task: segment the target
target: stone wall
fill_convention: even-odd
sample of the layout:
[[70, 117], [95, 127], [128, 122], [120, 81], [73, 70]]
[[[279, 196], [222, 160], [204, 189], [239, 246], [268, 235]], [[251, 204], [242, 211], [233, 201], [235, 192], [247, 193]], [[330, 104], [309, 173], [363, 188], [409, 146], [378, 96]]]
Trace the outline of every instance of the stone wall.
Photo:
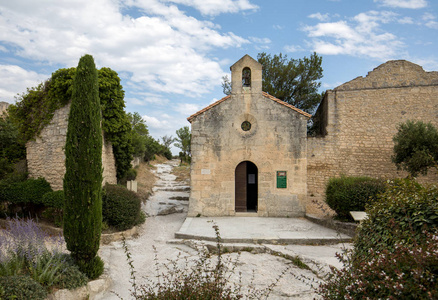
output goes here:
[[[63, 190], [63, 180], [65, 172], [65, 156], [64, 151], [66, 140], [68, 121], [68, 116], [70, 108], [70, 103], [64, 107], [56, 111], [50, 123], [41, 131], [40, 136], [33, 141], [29, 141], [26, 145], [27, 155], [27, 160], [29, 176], [34, 178], [43, 177], [49, 182], [53, 190]], [[102, 149], [103, 181], [113, 184], [117, 183], [116, 174], [115, 162], [111, 142], [105, 142]]]
[[[320, 196], [324, 195], [325, 186], [329, 178], [343, 174], [354, 176], [364, 175], [374, 177], [383, 178], [406, 177], [406, 173], [397, 170], [391, 159], [393, 152], [393, 137], [397, 131], [397, 125], [408, 120], [420, 120], [426, 122], [431, 122], [438, 127], [438, 72], [426, 72], [419, 66], [406, 61], [390, 61], [381, 65], [368, 74], [365, 78], [359, 77], [336, 88], [328, 91], [315, 116], [318, 123], [319, 136], [308, 138], [308, 163], [307, 167], [308, 175], [308, 195]], [[433, 171], [426, 177], [419, 177], [420, 181], [429, 182], [438, 182], [437, 172]]]
[[[192, 136], [191, 152], [192, 156], [191, 171], [191, 190], [188, 216], [200, 215], [205, 216], [225, 216], [236, 215], [235, 206], [235, 180], [236, 168], [241, 162], [249, 161], [255, 164], [258, 170], [258, 216], [285, 216], [295, 217], [304, 215], [304, 205], [307, 192], [307, 180], [306, 127], [308, 116], [261, 91], [261, 66], [247, 56], [232, 66], [232, 75], [233, 91], [231, 95], [220, 100], [189, 118], [192, 124], [191, 130]], [[242, 87], [241, 71], [244, 67], [250, 67], [252, 71], [252, 87]], [[276, 171], [287, 171], [287, 188], [276, 188]], [[241, 124], [245, 121], [251, 122], [251, 130], [242, 131]]]
[[0, 102], [0, 118], [3, 114], [4, 113], [5, 113], [7, 109], [10, 104], [6, 102]]

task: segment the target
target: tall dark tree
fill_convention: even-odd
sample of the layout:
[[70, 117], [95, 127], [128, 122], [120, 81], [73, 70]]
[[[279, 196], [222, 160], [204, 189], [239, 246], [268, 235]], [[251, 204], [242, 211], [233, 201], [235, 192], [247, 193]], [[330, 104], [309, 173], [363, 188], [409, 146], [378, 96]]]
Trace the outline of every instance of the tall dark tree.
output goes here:
[[262, 89], [273, 96], [307, 112], [312, 113], [321, 100], [322, 96], [318, 91], [321, 83], [317, 81], [322, 78], [322, 74], [323, 70], [321, 66], [322, 58], [314, 52], [309, 58], [305, 57], [302, 59], [288, 59], [287, 55], [280, 54], [272, 56], [263, 52], [258, 54], [258, 62], [263, 65], [263, 76]]
[[426, 175], [429, 168], [434, 168], [438, 169], [438, 130], [430, 123], [424, 123], [421, 121], [407, 121], [407, 122], [399, 125], [397, 134], [393, 137], [394, 145], [394, 154], [392, 158], [398, 169], [403, 169], [410, 173], [411, 176], [416, 176], [420, 173]]
[[68, 249], [82, 271], [86, 273], [90, 278], [98, 277], [103, 269], [102, 261], [96, 256], [100, 242], [102, 218], [102, 144], [101, 111], [99, 98], [98, 77], [93, 57], [89, 55], [85, 55], [80, 59], [73, 82], [72, 97], [65, 150], [66, 160], [65, 159], [66, 170], [64, 181], [65, 204], [64, 211], [64, 235]]

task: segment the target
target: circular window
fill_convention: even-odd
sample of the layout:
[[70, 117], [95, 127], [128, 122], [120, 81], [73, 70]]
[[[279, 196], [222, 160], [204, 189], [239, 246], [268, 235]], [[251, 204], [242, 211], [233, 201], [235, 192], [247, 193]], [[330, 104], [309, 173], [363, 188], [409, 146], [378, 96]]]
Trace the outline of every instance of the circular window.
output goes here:
[[249, 131], [251, 128], [251, 123], [248, 121], [244, 121], [241, 125], [242, 130], [245, 131]]

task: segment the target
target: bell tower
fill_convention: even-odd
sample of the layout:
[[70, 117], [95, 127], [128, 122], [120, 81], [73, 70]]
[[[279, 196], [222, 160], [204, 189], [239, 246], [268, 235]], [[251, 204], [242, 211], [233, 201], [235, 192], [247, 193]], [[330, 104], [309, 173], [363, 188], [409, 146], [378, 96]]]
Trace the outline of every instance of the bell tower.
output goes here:
[[231, 73], [231, 82], [232, 94], [238, 94], [245, 93], [258, 94], [262, 92], [262, 65], [247, 54], [238, 61], [230, 67]]

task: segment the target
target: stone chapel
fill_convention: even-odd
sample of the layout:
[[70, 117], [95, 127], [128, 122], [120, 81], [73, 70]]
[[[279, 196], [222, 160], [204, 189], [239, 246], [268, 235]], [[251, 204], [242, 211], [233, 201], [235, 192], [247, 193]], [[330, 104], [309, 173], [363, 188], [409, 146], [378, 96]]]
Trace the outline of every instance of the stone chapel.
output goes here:
[[[392, 138], [397, 132], [397, 126], [409, 120], [429, 121], [438, 128], [438, 72], [427, 72], [420, 66], [405, 60], [393, 60], [380, 65], [363, 77], [356, 78], [333, 89], [327, 91], [314, 116], [300, 110], [262, 91], [262, 65], [247, 55], [231, 66], [232, 90], [230, 94], [189, 117], [192, 129], [192, 140], [191, 191], [188, 216], [245, 216], [298, 217], [313, 211], [312, 201], [323, 201], [326, 184], [331, 176], [367, 176], [384, 179], [405, 177], [407, 173], [397, 169], [391, 159], [393, 144]], [[419, 182], [438, 183], [438, 170], [430, 170], [427, 175], [418, 177]], [[307, 122], [311, 116], [316, 128], [316, 136], [307, 136]]]
[[307, 122], [311, 115], [262, 91], [262, 65], [246, 54], [230, 68], [232, 89], [231, 94], [201, 110], [188, 118], [191, 125], [192, 138], [191, 151], [192, 155], [191, 172], [191, 191], [188, 216], [242, 216], [251, 215], [271, 217], [298, 217], [304, 215], [307, 190]]

